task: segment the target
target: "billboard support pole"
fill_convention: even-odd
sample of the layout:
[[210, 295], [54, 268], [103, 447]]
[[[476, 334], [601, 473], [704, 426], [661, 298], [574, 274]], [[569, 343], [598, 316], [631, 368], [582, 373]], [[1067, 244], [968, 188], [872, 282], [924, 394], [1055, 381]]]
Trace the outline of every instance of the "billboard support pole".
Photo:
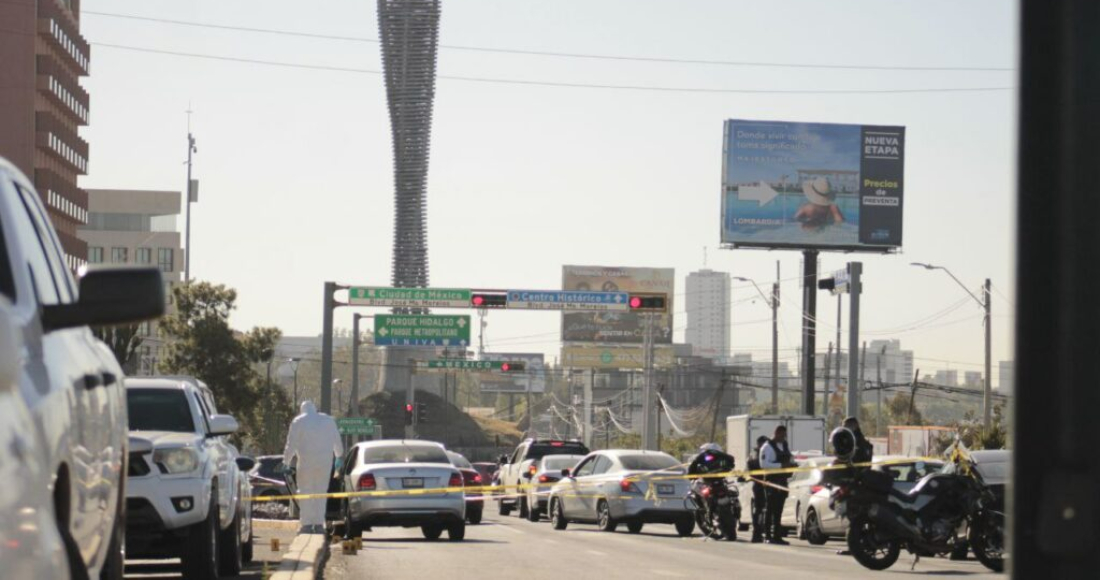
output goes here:
[[780, 296], [780, 263], [777, 259], [776, 264], [776, 282], [773, 284], [771, 305], [772, 309], [772, 373], [771, 396], [771, 413], [778, 414], [779, 404], [779, 390], [778, 385], [779, 381], [778, 352], [778, 312]]
[[815, 371], [816, 309], [818, 266], [818, 250], [803, 250], [803, 310], [802, 333], [802, 375], [803, 382], [802, 413], [811, 416], [815, 415]]
[[859, 324], [862, 264], [861, 262], [848, 262], [849, 284], [849, 344], [847, 416], [858, 418], [861, 405], [862, 376], [859, 352]]
[[656, 446], [654, 427], [654, 396], [652, 380], [653, 376], [653, 345], [654, 341], [653, 332], [654, 313], [645, 313], [644, 354], [643, 397], [643, 421], [642, 425], [643, 429], [642, 437], [643, 449], [654, 450]]

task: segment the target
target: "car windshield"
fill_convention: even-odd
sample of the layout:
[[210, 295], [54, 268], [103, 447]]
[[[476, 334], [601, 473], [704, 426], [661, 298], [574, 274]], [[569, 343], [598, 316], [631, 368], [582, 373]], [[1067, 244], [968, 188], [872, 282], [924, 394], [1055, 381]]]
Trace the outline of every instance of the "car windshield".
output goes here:
[[904, 482], [915, 483], [928, 474], [940, 471], [943, 467], [943, 463], [933, 462], [920, 462], [916, 463], [895, 464], [883, 466], [882, 470], [892, 476], [894, 481], [899, 482]]
[[526, 455], [525, 459], [532, 460], [538, 460], [547, 455], [567, 454], [584, 456], [588, 454], [590, 450], [581, 443], [569, 442], [556, 442], [552, 443], [539, 443], [531, 445]]
[[256, 471], [258, 475], [267, 478], [274, 478], [276, 479], [281, 477], [278, 470], [280, 465], [282, 465], [282, 458], [272, 457], [270, 458], [263, 458], [259, 460]]
[[459, 454], [455, 453], [448, 453], [449, 458], [454, 466], [465, 469], [473, 469], [471, 463], [463, 456]]
[[195, 432], [195, 424], [189, 403], [184, 391], [173, 389], [127, 389], [127, 399], [130, 430], [135, 431]]
[[991, 463], [979, 463], [975, 465], [978, 472], [987, 484], [1001, 484], [1006, 482], [1008, 477], [1008, 462], [993, 462]]
[[444, 450], [437, 447], [424, 445], [404, 445], [399, 444], [370, 447], [365, 449], [362, 463], [367, 464], [402, 463], [437, 463], [450, 465], [451, 461]]
[[579, 461], [580, 457], [567, 456], [565, 457], [550, 457], [544, 458], [543, 463], [544, 469], [550, 471], [564, 469], [573, 467]]
[[620, 462], [625, 470], [636, 471], [647, 471], [668, 469], [680, 466], [680, 463], [673, 457], [663, 454], [641, 454], [637, 455], [624, 455], [619, 458]]

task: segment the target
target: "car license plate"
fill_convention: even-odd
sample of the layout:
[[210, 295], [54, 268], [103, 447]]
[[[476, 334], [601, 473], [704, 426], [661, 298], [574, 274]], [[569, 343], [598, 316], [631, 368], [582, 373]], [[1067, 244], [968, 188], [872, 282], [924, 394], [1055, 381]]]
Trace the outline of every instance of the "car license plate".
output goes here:
[[657, 484], [657, 490], [658, 494], [663, 495], [669, 495], [674, 494], [675, 490], [673, 485], [669, 484]]
[[424, 482], [423, 478], [403, 478], [402, 483], [403, 487], [407, 489], [418, 488], [424, 488]]

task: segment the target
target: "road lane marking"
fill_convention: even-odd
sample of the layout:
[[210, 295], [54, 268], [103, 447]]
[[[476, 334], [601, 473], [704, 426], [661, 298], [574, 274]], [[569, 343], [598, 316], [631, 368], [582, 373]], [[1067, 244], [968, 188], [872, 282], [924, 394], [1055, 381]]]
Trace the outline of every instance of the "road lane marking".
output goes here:
[[587, 553], [598, 556], [605, 556], [609, 555], [607, 553], [595, 550], [587, 550]]

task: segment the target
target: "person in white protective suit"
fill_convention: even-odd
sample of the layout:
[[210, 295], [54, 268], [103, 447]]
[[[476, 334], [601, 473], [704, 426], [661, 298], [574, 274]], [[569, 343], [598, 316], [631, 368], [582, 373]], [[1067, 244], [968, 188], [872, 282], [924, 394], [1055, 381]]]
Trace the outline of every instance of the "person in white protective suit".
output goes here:
[[[301, 405], [301, 413], [291, 422], [284, 452], [284, 465], [296, 465], [297, 494], [322, 494], [327, 493], [335, 458], [342, 458], [343, 447], [335, 420], [327, 414], [318, 413], [312, 401], [304, 401]], [[306, 532], [316, 532], [324, 529], [326, 498], [299, 500], [301, 528]]]

